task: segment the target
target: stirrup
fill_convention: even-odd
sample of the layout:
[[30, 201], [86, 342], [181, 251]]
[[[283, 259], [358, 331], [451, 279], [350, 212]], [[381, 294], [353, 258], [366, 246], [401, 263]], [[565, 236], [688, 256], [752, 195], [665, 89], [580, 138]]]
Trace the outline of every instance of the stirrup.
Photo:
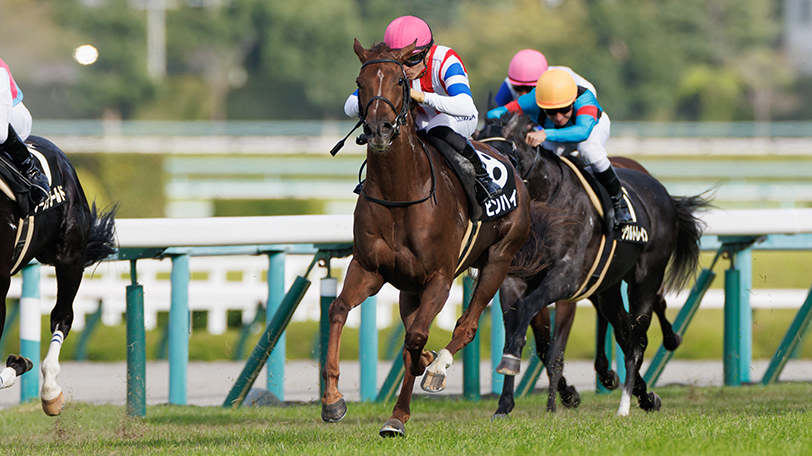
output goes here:
[[495, 199], [499, 197], [502, 192], [502, 188], [495, 184], [488, 174], [483, 175], [485, 176], [477, 176], [476, 179], [477, 182], [483, 191], [487, 199]]
[[632, 224], [633, 222], [628, 206], [625, 202], [622, 198], [618, 200], [612, 198], [614, 213], [614, 222], [615, 228], [618, 228], [619, 226]]

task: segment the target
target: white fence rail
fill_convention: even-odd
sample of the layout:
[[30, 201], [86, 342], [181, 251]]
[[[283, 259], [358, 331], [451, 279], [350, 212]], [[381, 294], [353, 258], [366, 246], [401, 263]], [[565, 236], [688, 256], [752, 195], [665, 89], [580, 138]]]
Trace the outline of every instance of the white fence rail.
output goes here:
[[[287, 217], [245, 217], [190, 219], [124, 219], [117, 222], [118, 237], [121, 247], [179, 247], [313, 243], [346, 243], [352, 241], [352, 216], [291, 216]], [[189, 288], [189, 310], [208, 312], [207, 331], [218, 335], [226, 330], [226, 315], [229, 310], [241, 310], [243, 321], [252, 321], [258, 305], [266, 302], [268, 290], [265, 277], [268, 267], [268, 257], [243, 255], [226, 257], [191, 257], [189, 267], [192, 277]], [[85, 317], [102, 306], [102, 322], [108, 326], [120, 323], [126, 307], [125, 289], [129, 282], [129, 263], [122, 261], [103, 263], [94, 269], [87, 271], [74, 306], [76, 316], [74, 328], [80, 330], [84, 327]], [[812, 229], [812, 209], [777, 209], [765, 210], [712, 211], [701, 215], [708, 225], [707, 235], [746, 235], [811, 233]], [[156, 328], [158, 312], [168, 312], [170, 307], [170, 282], [171, 260], [138, 260], [138, 282], [144, 286], [145, 322], [148, 330]], [[752, 308], [797, 308], [802, 304], [808, 290], [779, 290], [753, 289], [750, 296]], [[397, 320], [397, 291], [387, 284], [378, 295], [377, 325], [384, 328]], [[452, 289], [449, 303], [438, 317], [437, 324], [446, 329], [452, 329], [462, 304], [462, 286], [458, 284]], [[294, 316], [294, 321], [315, 321], [320, 317], [318, 287], [311, 287]], [[56, 281], [52, 268], [42, 268], [41, 297], [41, 314], [50, 314], [56, 294]], [[312, 258], [308, 256], [288, 254], [286, 258], [286, 290], [297, 276], [304, 273]], [[702, 308], [722, 308], [724, 301], [722, 290], [710, 290], [703, 301]], [[335, 259], [331, 261], [333, 275], [339, 277], [339, 288], [349, 259]], [[8, 297], [19, 297], [21, 289], [20, 277], [13, 277]], [[679, 296], [669, 298], [669, 307], [677, 307], [686, 301], [684, 292]], [[348, 325], [356, 326], [361, 322], [358, 313], [352, 312]], [[324, 273], [318, 267], [313, 276]]]

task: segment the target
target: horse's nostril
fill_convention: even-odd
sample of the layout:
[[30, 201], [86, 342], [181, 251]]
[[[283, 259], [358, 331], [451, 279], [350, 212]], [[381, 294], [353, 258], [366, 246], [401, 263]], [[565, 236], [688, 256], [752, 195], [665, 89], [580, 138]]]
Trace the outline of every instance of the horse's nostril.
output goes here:
[[364, 133], [367, 137], [371, 137], [372, 135], [372, 130], [368, 125], [364, 124], [363, 129]]

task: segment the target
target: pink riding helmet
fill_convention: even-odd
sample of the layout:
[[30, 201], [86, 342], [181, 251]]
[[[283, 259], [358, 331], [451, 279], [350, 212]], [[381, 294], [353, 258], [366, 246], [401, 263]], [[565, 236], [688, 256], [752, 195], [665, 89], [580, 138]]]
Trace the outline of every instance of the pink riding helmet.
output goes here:
[[541, 75], [547, 70], [548, 66], [547, 60], [541, 52], [531, 49], [525, 49], [516, 53], [509, 64], [508, 75], [509, 82], [514, 85], [523, 86], [534, 86]]
[[392, 49], [401, 49], [411, 44], [417, 40], [416, 48], [413, 53], [417, 53], [429, 48], [433, 45], [433, 35], [431, 30], [427, 23], [418, 17], [412, 16], [403, 16], [397, 18], [390, 23], [386, 29], [384, 37], [384, 42]]

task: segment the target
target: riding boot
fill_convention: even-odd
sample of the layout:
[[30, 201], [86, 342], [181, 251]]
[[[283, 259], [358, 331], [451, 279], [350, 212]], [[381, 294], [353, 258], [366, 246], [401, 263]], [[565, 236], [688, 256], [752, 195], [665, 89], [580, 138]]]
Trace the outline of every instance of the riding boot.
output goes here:
[[8, 137], [5, 143], [2, 144], [2, 148], [10, 157], [13, 163], [18, 169], [30, 182], [32, 191], [31, 196], [36, 205], [48, 198], [50, 193], [50, 187], [47, 178], [34, 163], [34, 158], [11, 125], [8, 126]]
[[[462, 156], [470, 161], [474, 168], [475, 172], [475, 176], [477, 181], [486, 194], [487, 199], [495, 199], [501, 194], [502, 190], [491, 178], [480, 158], [476, 152], [472, 143], [468, 140], [466, 140], [466, 144], [463, 150], [460, 152]], [[484, 197], [483, 200], [479, 202], [484, 204]]]
[[604, 187], [608, 192], [612, 200], [614, 212], [614, 222], [615, 229], [621, 225], [627, 225], [633, 222], [629, 209], [623, 196], [622, 188], [619, 180], [612, 166], [606, 170], [595, 174], [596, 178]]

